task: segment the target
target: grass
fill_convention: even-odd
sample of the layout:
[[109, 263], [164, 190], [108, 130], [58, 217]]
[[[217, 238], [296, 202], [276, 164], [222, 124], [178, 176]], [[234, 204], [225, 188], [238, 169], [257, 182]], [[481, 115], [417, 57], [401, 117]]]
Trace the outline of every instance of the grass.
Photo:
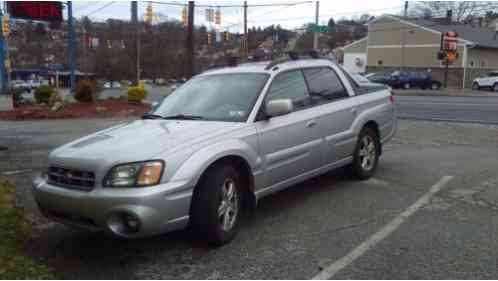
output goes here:
[[15, 207], [15, 201], [14, 189], [5, 178], [0, 176], [0, 280], [11, 279], [51, 279], [55, 278], [49, 268], [38, 263], [31, 258], [22, 254], [22, 244], [29, 236], [31, 232], [30, 226], [25, 219], [23, 210]]

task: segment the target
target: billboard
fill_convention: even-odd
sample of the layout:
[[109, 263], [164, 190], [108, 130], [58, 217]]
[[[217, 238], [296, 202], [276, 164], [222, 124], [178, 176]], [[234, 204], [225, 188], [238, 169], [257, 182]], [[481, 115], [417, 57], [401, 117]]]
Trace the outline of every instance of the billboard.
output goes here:
[[34, 20], [56, 22], [60, 22], [63, 20], [62, 11], [62, 2], [56, 1], [7, 1], [7, 9], [9, 13], [11, 18], [16, 18], [30, 20]]

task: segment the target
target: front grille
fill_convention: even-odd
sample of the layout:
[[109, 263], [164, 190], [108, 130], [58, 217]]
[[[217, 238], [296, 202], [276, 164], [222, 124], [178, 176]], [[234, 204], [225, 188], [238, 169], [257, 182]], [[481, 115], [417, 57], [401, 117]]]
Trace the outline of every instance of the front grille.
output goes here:
[[48, 173], [48, 183], [57, 186], [65, 188], [86, 191], [90, 191], [94, 189], [95, 183], [95, 176], [93, 172], [82, 171], [78, 170], [69, 169], [56, 167], [50, 167]]

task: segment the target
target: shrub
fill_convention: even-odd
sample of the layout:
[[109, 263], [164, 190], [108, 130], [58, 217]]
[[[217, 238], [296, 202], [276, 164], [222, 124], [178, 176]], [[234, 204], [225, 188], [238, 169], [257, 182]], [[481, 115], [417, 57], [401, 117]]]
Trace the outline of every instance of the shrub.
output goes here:
[[20, 89], [11, 89], [10, 92], [11, 93], [14, 105], [17, 105], [23, 102], [22, 93], [23, 95], [24, 90]]
[[132, 86], [134, 87], [129, 87], [128, 90], [127, 94], [128, 96], [128, 101], [133, 102], [141, 102], [147, 95], [148, 94], [146, 89], [142, 87], [138, 86]]
[[44, 103], [48, 104], [50, 102], [50, 98], [55, 94], [55, 90], [51, 87], [46, 85], [42, 85], [35, 89], [34, 96], [37, 103]]
[[94, 100], [95, 95], [96, 91], [96, 82], [94, 81], [86, 80], [82, 80], [77, 83], [76, 90], [74, 98], [79, 102], [93, 102]]

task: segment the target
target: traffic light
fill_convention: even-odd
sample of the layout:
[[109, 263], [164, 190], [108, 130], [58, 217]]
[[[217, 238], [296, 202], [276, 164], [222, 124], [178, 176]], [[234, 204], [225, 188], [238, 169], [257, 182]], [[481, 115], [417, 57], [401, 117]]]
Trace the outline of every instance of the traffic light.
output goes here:
[[5, 15], [2, 18], [2, 33], [4, 37], [10, 36], [9, 35], [10, 30], [9, 21], [9, 16]]
[[215, 23], [216, 25], [220, 25], [221, 23], [221, 11], [218, 9], [215, 13]]
[[228, 42], [230, 39], [230, 34], [227, 30], [226, 32], [225, 30], [223, 38], [224, 42]]
[[187, 25], [188, 20], [187, 17], [187, 9], [185, 6], [182, 10], [181, 15], [181, 22], [185, 25]]
[[208, 32], [207, 35], [207, 41], [208, 47], [212, 47], [213, 42], [213, 38], [212, 38], [213, 36], [211, 32]]

